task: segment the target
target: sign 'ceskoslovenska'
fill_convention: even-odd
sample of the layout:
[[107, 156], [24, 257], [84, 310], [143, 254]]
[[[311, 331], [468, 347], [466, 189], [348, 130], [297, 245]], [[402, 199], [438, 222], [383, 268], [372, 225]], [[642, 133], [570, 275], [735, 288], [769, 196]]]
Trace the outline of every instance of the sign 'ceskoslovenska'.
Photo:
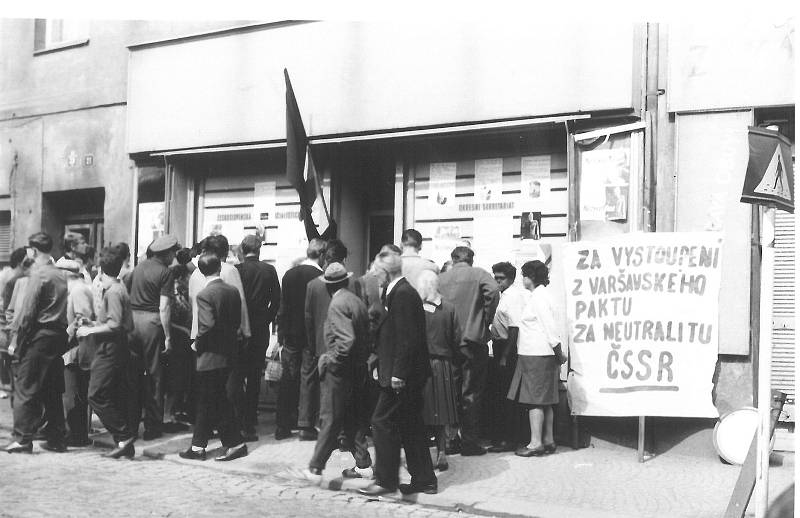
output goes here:
[[567, 381], [572, 411], [577, 415], [719, 417], [712, 401], [713, 378], [718, 352], [718, 322], [722, 237], [719, 232], [674, 233], [629, 234], [609, 241], [571, 243], [565, 246], [565, 273], [570, 336], [571, 372]]

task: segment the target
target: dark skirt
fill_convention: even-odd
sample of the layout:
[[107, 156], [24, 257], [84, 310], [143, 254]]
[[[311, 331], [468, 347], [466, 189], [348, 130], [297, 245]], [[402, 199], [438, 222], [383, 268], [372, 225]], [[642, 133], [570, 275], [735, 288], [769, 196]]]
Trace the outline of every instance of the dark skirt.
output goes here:
[[451, 360], [442, 358], [430, 358], [432, 375], [427, 381], [424, 391], [424, 400], [423, 417], [425, 425], [433, 426], [458, 424], [458, 394], [455, 384], [453, 366]]
[[553, 405], [558, 403], [559, 366], [555, 356], [529, 356], [519, 355], [507, 398], [516, 402], [526, 405]]

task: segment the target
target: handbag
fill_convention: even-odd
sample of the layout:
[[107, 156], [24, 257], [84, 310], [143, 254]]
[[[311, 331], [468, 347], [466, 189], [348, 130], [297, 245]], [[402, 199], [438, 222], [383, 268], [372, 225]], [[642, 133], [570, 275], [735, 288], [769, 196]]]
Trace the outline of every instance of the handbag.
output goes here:
[[273, 356], [267, 358], [265, 372], [265, 380], [269, 382], [278, 382], [281, 380], [283, 373], [283, 368], [281, 358], [282, 346], [278, 346]]

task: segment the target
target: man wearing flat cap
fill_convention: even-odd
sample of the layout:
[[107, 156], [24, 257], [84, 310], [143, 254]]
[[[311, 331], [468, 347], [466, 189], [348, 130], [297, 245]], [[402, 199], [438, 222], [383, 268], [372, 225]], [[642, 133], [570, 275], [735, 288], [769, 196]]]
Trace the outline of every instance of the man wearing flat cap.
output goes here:
[[[131, 281], [130, 298], [134, 328], [130, 346], [134, 368], [138, 374], [133, 379], [144, 386], [143, 396], [144, 400], [132, 405], [131, 426], [133, 433], [137, 435], [142, 406], [145, 412], [145, 431], [143, 437], [146, 441], [162, 436], [164, 405], [163, 355], [170, 351], [170, 302], [174, 289], [172, 275], [169, 268], [179, 247], [177, 240], [174, 236], [164, 235], [153, 241], [149, 248], [154, 256], [140, 262], [132, 272]], [[139, 393], [137, 386], [131, 388], [131, 394]]]
[[356, 467], [343, 470], [342, 475], [346, 478], [359, 478], [367, 476], [366, 470], [371, 467], [371, 459], [367, 449], [366, 434], [368, 427], [368, 417], [364, 403], [366, 398], [367, 376], [366, 359], [368, 355], [369, 331], [369, 319], [366, 306], [357, 296], [348, 289], [348, 282], [353, 272], [347, 272], [341, 262], [329, 263], [321, 280], [331, 297], [324, 325], [325, 352], [320, 355], [318, 365], [320, 381], [320, 429], [314, 452], [308, 468], [304, 473], [307, 478], [315, 482], [319, 480], [329, 458], [337, 446], [339, 432], [343, 431], [356, 463]]

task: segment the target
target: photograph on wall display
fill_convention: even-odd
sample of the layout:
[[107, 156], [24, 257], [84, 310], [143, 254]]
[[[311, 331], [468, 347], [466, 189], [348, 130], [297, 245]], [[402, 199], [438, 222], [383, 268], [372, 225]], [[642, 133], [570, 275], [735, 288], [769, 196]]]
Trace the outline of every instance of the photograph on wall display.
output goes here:
[[541, 239], [541, 212], [522, 212], [520, 219], [520, 238], [524, 240], [528, 239], [537, 240]]
[[607, 185], [605, 188], [606, 197], [605, 216], [607, 221], [627, 221], [627, 209], [628, 189], [628, 185]]
[[627, 196], [630, 177], [630, 143], [626, 142], [625, 147], [610, 149], [595, 149], [581, 153], [580, 215], [583, 221], [621, 221], [627, 219]]
[[455, 205], [456, 183], [456, 163], [450, 162], [448, 163], [434, 163], [430, 164], [430, 174], [428, 202], [432, 210], [440, 214], [451, 211]]
[[551, 155], [536, 156], [521, 157], [520, 198], [521, 203], [532, 200], [539, 200], [549, 194], [551, 178], [550, 180]]
[[474, 197], [477, 202], [484, 202], [499, 201], [502, 196], [502, 158], [494, 159], [476, 160], [475, 165], [475, 184]]

